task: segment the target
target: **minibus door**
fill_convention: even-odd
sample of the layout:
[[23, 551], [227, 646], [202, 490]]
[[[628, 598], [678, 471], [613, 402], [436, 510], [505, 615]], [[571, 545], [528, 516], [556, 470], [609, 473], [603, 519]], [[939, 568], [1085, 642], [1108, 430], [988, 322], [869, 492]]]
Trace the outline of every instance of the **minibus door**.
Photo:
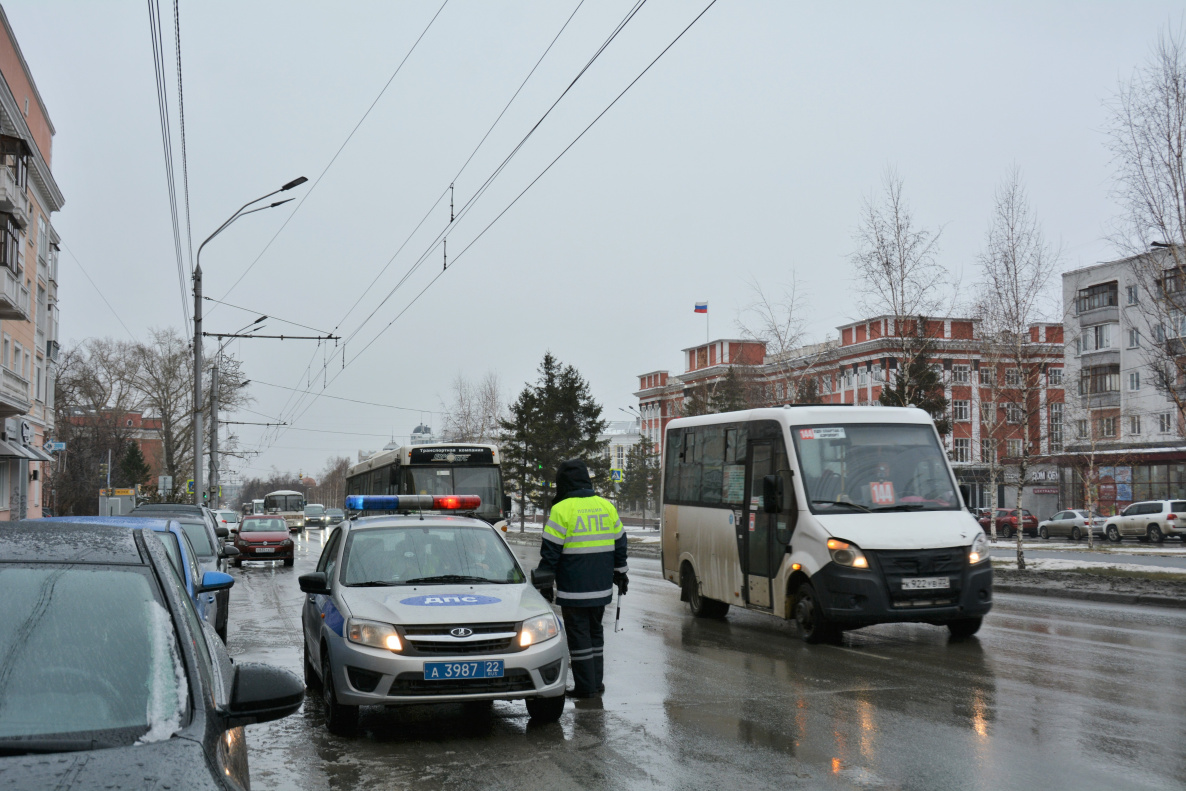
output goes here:
[[743, 517], [744, 533], [744, 550], [747, 603], [752, 606], [768, 609], [772, 607], [770, 580], [773, 571], [771, 561], [777, 514], [766, 513], [763, 504], [763, 483], [765, 476], [776, 473], [774, 442], [767, 440], [757, 441], [751, 440], [749, 444], [746, 471], [746, 486], [750, 496], [746, 499]]

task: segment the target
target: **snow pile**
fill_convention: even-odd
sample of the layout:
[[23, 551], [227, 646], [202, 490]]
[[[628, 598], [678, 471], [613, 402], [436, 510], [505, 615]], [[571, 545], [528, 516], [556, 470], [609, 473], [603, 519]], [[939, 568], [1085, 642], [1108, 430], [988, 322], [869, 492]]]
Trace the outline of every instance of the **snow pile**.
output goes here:
[[[1062, 559], [1041, 558], [1027, 559], [1026, 564], [1027, 569], [1042, 571], [1061, 571], [1079, 569], [1111, 569], [1144, 573], [1186, 573], [1184, 570], [1172, 567], [1119, 563], [1103, 561], [1089, 561]], [[994, 558], [992, 560], [994, 567], [1016, 567], [1017, 563], [1016, 559]]]
[[180, 728], [182, 713], [185, 709], [187, 700], [187, 680], [175, 641], [174, 625], [167, 610], [154, 600], [146, 603], [149, 638], [151, 642], [151, 665], [147, 681], [148, 687], [147, 718], [149, 729], [135, 744], [146, 744], [167, 740]]

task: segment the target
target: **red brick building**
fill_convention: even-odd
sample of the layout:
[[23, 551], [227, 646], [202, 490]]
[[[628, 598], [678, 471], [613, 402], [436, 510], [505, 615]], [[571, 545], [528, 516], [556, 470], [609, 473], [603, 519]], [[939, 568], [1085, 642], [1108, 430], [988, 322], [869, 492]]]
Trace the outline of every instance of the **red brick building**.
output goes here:
[[[1032, 444], [1028, 454], [1032, 467], [1024, 495], [1027, 506], [1045, 515], [1058, 507], [1058, 472], [1048, 457], [1063, 449], [1063, 325], [1044, 322], [1031, 327], [1020, 366], [992, 358], [975, 319], [954, 317], [926, 320], [927, 358], [939, 374], [949, 406], [951, 430], [943, 439], [971, 505], [989, 504], [989, 461], [995, 447], [1009, 477], [1010, 460], [1022, 455], [1022, 421], [1028, 419]], [[640, 375], [637, 393], [643, 433], [661, 454], [664, 426], [684, 412], [686, 402], [698, 387], [712, 391], [732, 368], [746, 382], [747, 402], [752, 406], [772, 406], [809, 399], [824, 403], [877, 404], [883, 386], [897, 374], [904, 337], [915, 337], [919, 328], [914, 320], [898, 322], [891, 316], [878, 316], [838, 327], [839, 340], [803, 347], [779, 356], [766, 354], [765, 344], [750, 340], [722, 339], [682, 350], [686, 370], [678, 376], [662, 370]], [[1003, 484], [997, 496], [1011, 498]], [[1018, 393], [1024, 393], [1029, 402], [1021, 404]]]

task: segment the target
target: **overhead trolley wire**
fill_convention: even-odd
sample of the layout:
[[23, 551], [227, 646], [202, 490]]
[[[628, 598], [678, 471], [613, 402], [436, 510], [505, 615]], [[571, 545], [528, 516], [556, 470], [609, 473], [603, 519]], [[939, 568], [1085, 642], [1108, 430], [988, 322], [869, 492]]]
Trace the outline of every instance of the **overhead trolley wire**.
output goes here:
[[[718, 1], [711, 0], [697, 15], [572, 141], [467, 245], [455, 258], [455, 262], [463, 255], [531, 189], [589, 130], [617, 104], [619, 100], [637, 84], [642, 78]], [[354, 362], [416, 302], [445, 272], [441, 271], [419, 292], [407, 306], [368, 342], [366, 346], [347, 361], [342, 370], [336, 373], [330, 384], [350, 365]], [[295, 422], [304, 416], [311, 404], [302, 413], [288, 422]]]
[[279, 228], [252, 262], [242, 272], [238, 278], [222, 296], [223, 299], [231, 293], [259, 261], [313, 192], [382, 97], [441, 13], [448, 4], [449, 0], [444, 0], [387, 81], [326, 166], [303, 195]]

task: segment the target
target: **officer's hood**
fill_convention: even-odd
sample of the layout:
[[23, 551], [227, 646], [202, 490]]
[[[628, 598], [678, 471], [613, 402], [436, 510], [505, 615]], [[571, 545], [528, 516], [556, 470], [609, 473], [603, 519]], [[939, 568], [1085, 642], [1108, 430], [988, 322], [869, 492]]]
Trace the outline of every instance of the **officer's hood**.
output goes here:
[[518, 621], [550, 611], [550, 607], [539, 593], [528, 584], [488, 584], [484, 585], [451, 584], [401, 586], [386, 588], [342, 588], [342, 595], [352, 617], [398, 624], [464, 624]]
[[580, 459], [573, 459], [562, 462], [557, 470], [556, 481], [556, 494], [553, 504], [571, 497], [589, 497], [595, 494], [586, 463]]

